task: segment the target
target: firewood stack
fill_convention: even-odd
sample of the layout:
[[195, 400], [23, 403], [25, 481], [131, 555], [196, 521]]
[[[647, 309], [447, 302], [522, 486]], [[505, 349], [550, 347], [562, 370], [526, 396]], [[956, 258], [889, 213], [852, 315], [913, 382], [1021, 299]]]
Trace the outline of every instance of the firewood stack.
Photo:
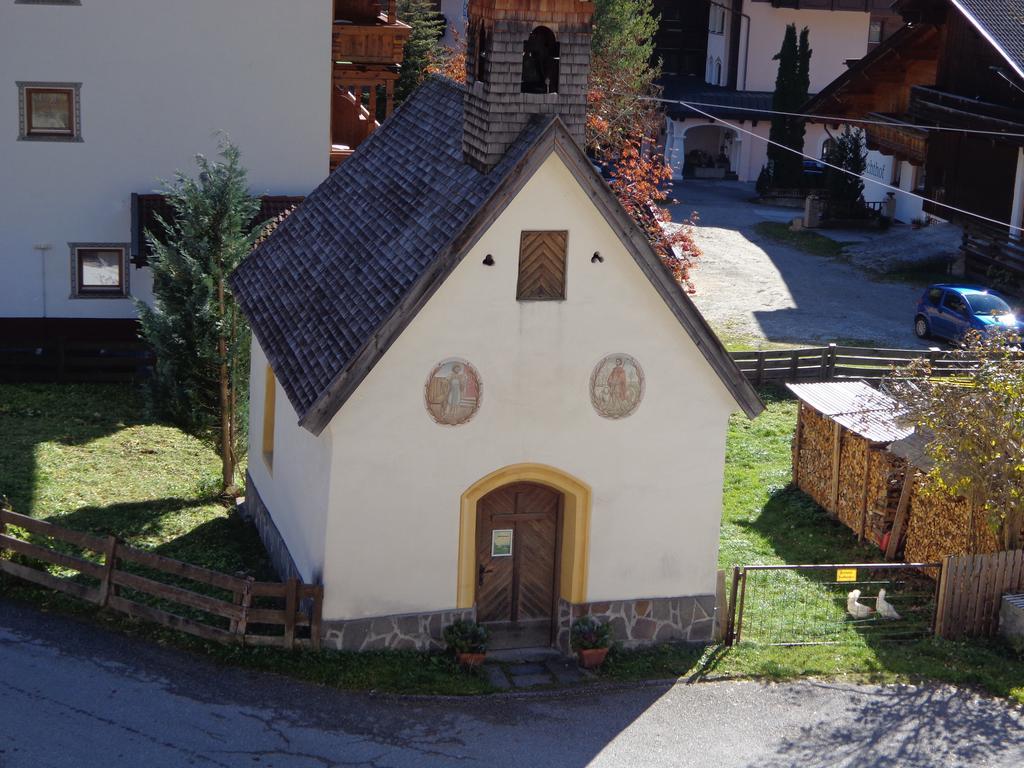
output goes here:
[[794, 454], [798, 487], [824, 508], [831, 511], [831, 490], [833, 443], [833, 422], [801, 402], [799, 409], [798, 418], [801, 422], [798, 449]]
[[984, 511], [979, 509], [972, 516], [969, 502], [960, 496], [955, 498], [940, 492], [926, 492], [916, 489], [911, 499], [909, 527], [904, 559], [911, 562], [938, 562], [948, 555], [985, 554], [1002, 550], [1000, 539], [988, 524]]

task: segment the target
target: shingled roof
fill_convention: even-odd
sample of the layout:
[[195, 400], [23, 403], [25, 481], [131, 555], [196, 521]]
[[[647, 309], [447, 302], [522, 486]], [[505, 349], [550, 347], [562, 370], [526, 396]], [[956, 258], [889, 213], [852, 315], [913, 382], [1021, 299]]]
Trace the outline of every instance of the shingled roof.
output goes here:
[[1019, 76], [1024, 78], [1024, 2], [1020, 0], [952, 0], [952, 4], [959, 10], [998, 51]]
[[463, 86], [437, 77], [422, 86], [265, 241], [231, 276], [234, 293], [302, 425], [317, 435], [486, 228], [551, 153], [557, 151], [608, 218], [615, 220], [620, 237], [745, 411], [752, 417], [764, 407], [685, 293], [677, 285], [556, 116], [538, 117], [523, 131], [497, 166], [484, 175], [462, 161]]

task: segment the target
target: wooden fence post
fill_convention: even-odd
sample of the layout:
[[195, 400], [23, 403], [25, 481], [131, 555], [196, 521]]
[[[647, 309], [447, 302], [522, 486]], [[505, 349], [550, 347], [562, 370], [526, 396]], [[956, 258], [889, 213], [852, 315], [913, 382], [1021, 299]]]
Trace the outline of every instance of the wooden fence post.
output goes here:
[[756, 377], [756, 381], [757, 385], [762, 385], [764, 382], [765, 353], [763, 350], [757, 352]]
[[885, 560], [894, 560], [898, 549], [898, 545], [908, 518], [909, 507], [915, 480], [913, 473], [913, 467], [907, 462], [904, 480], [899, 499], [888, 546], [885, 553]]
[[950, 556], [943, 556], [942, 563], [937, 590], [935, 616], [934, 614], [934, 633], [935, 637], [940, 638], [944, 637], [949, 585]]
[[836, 349], [837, 345], [834, 343], [829, 343], [828, 348], [828, 354], [829, 360], [826, 378], [825, 380], [829, 381], [833, 380], [835, 376], [836, 360]]
[[112, 591], [116, 590], [116, 585], [113, 584], [113, 576], [116, 569], [118, 539], [114, 536], [109, 536], [104, 553], [105, 557], [104, 572], [100, 585], [97, 603], [101, 608], [107, 606]]
[[240, 601], [241, 615], [234, 627], [235, 633], [241, 638], [241, 642], [244, 646], [245, 635], [247, 631], [248, 614], [251, 606], [252, 596], [252, 586], [254, 582], [254, 577], [247, 577], [240, 596]]
[[729, 601], [729, 608], [727, 624], [725, 635], [725, 645], [732, 646], [734, 641], [735, 623], [737, 604], [738, 587], [740, 576], [740, 568], [737, 564], [733, 569], [733, 576]]
[[292, 577], [287, 580], [286, 589], [285, 624], [284, 635], [284, 647], [287, 649], [293, 649], [294, 645], [297, 605], [297, 591], [298, 581], [296, 577]]
[[791, 353], [790, 372], [790, 380], [795, 383], [798, 381], [798, 375], [799, 355], [798, 351], [794, 351]]

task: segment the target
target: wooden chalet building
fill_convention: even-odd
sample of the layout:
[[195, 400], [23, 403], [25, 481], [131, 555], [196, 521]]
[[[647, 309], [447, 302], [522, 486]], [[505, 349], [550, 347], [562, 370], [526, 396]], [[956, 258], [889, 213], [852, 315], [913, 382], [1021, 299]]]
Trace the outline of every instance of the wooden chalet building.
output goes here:
[[[844, 72], [848, 61], [860, 59], [886, 35], [896, 32], [899, 26], [885, 7], [886, 0], [658, 0], [654, 4], [661, 17], [653, 54], [662, 64], [663, 76], [660, 82], [666, 100], [665, 152], [675, 178], [719, 178], [754, 181], [767, 160], [766, 143], [770, 127], [770, 111], [778, 64], [773, 58], [778, 53], [788, 24], [809, 28], [813, 54], [810, 66], [810, 91], [821, 90]], [[823, 126], [809, 126], [805, 142], [806, 153], [818, 157], [828, 136]], [[691, 101], [723, 122], [712, 119], [678, 102]]]
[[[334, 0], [334, 15], [332, 39], [333, 82], [331, 112], [331, 170], [352, 154], [356, 147], [378, 127], [378, 117], [387, 118], [394, 108], [394, 84], [398, 77], [406, 43], [412, 28], [397, 19], [397, 0]], [[383, 98], [383, 109], [378, 109], [378, 101]]]
[[[1021, 230], [995, 226], [981, 217], [1020, 226], [1024, 223], [1024, 108], [1024, 6], [1021, 0], [902, 0], [894, 5], [908, 25], [857, 63], [809, 102], [808, 111], [814, 114], [877, 120], [901, 125], [866, 125], [868, 148], [898, 159], [904, 170], [891, 180], [903, 189], [916, 190], [933, 202], [924, 203], [925, 212], [964, 224], [968, 278], [991, 283], [1005, 282], [1001, 287], [1019, 292], [1024, 270], [1024, 251], [1016, 246]], [[932, 130], [928, 127], [961, 128], [966, 131]], [[954, 209], [970, 211], [976, 218]]]

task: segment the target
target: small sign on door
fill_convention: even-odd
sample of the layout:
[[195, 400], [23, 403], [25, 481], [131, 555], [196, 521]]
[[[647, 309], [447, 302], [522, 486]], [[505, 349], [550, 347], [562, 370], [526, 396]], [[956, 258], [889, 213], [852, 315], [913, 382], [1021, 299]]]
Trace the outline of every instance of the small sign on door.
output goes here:
[[512, 552], [513, 536], [513, 529], [496, 529], [492, 531], [491, 557], [500, 557], [511, 556]]

